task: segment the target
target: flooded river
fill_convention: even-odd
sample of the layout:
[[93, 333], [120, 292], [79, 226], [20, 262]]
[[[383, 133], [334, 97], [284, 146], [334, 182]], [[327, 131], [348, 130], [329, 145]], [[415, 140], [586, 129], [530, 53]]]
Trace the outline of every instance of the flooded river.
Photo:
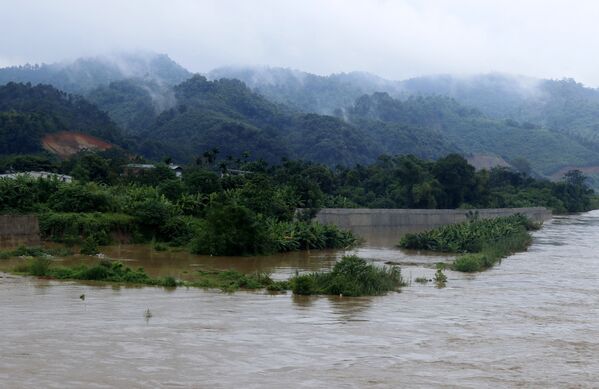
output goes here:
[[[193, 387], [206, 388], [251, 387], [382, 387], [598, 387], [599, 381], [599, 211], [555, 219], [538, 232], [529, 251], [509, 257], [493, 269], [473, 276], [449, 272], [446, 289], [413, 283], [400, 292], [373, 298], [299, 297], [288, 294], [271, 295], [265, 292], [239, 292], [231, 294], [193, 289], [104, 287], [7, 276], [0, 278], [0, 380], [2, 387], [58, 388], [71, 387]], [[327, 252], [263, 258], [227, 259], [227, 267], [255, 267], [282, 277], [293, 272], [330, 267], [342, 253]], [[360, 255], [381, 262], [401, 262], [404, 276], [409, 279], [435, 272], [428, 266], [444, 257], [424, 257], [392, 249], [392, 243], [375, 242], [357, 250]], [[187, 266], [219, 266], [217, 259], [187, 257]], [[151, 272], [164, 273], [164, 268], [157, 264]], [[131, 248], [120, 248], [123, 259]], [[145, 309], [151, 309], [152, 317], [144, 318]]]

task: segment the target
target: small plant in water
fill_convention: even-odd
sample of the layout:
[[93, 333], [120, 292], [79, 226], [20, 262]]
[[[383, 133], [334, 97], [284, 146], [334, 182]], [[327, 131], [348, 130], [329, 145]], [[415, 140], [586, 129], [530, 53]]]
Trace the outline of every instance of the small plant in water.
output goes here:
[[153, 247], [155, 251], [166, 251], [168, 248], [169, 247], [165, 244], [160, 242], [157, 242], [153, 244]]
[[149, 308], [144, 312], [144, 316], [146, 320], [149, 320], [153, 315], [150, 310]]
[[48, 275], [48, 271], [50, 266], [50, 260], [49, 260], [45, 258], [34, 258], [31, 262], [29, 266], [29, 271], [31, 275], [38, 276], [44, 276]]
[[438, 264], [437, 265], [437, 270], [434, 277], [434, 280], [438, 288], [442, 288], [446, 286], [447, 281], [447, 277], [444, 273], [443, 271], [445, 267], [445, 265], [441, 263], [440, 263]]
[[178, 284], [176, 279], [175, 278], [171, 276], [168, 276], [163, 279], [162, 284], [164, 287], [171, 288], [177, 287]]
[[426, 277], [417, 277], [415, 280], [416, 283], [426, 284], [427, 283], [431, 281]]
[[80, 252], [81, 254], [86, 255], [95, 255], [99, 253], [98, 246], [96, 241], [92, 236], [88, 236], [84, 241], [81, 247]]

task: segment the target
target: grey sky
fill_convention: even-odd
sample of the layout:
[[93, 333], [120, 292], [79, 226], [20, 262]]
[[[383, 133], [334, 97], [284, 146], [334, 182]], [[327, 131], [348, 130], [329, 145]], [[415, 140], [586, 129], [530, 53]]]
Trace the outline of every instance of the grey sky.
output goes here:
[[0, 0], [0, 66], [24, 63], [51, 62], [119, 50], [142, 49], [166, 53], [189, 70], [203, 72], [222, 65], [254, 64], [290, 67], [321, 74], [357, 70], [369, 71], [388, 78], [399, 79], [429, 73], [471, 73], [496, 71], [552, 78], [573, 77], [591, 86], [599, 86], [598, 62], [599, 58], [599, 2], [592, 0], [500, 0], [405, 0], [401, 1], [367, 0], [238, 0], [193, 1], [189, 0], [77, 0]]

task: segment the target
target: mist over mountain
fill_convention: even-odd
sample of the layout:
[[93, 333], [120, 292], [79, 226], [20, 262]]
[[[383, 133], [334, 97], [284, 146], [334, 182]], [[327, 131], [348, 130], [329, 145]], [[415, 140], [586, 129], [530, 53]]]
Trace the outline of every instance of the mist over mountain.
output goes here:
[[390, 81], [368, 73], [360, 72], [333, 74], [329, 76], [321, 76], [291, 69], [262, 67], [221, 67], [213, 70], [207, 74], [209, 79], [232, 78], [241, 80], [252, 89], [270, 99], [290, 106], [302, 111], [324, 114], [332, 114], [338, 109], [344, 108], [352, 104], [361, 95], [382, 91], [394, 94], [398, 91], [396, 82]]
[[467, 153], [480, 154], [496, 154], [510, 161], [523, 158], [528, 160], [535, 171], [542, 174], [550, 174], [561, 166], [599, 163], [599, 154], [596, 149], [585, 144], [558, 131], [529, 123], [523, 123], [512, 120], [500, 120], [489, 117], [477, 109], [465, 107], [452, 98], [441, 96], [411, 97], [405, 100], [395, 99], [386, 93], [376, 93], [358, 98], [355, 104], [345, 112], [345, 116], [351, 122], [358, 120], [378, 120], [388, 123], [394, 123], [437, 130], [446, 139]]
[[222, 67], [209, 72], [205, 77], [194, 75], [163, 54], [132, 53], [80, 59], [68, 63], [0, 68], [0, 84], [11, 81], [51, 84], [58, 89], [82, 95], [81, 101], [89, 102], [105, 112], [136, 145], [139, 152], [151, 158], [173, 157], [181, 161], [189, 161], [206, 150], [215, 147], [232, 156], [248, 151], [255, 157], [275, 162], [284, 157], [306, 159], [333, 165], [347, 165], [372, 162], [380, 154], [414, 154], [420, 157], [434, 159], [451, 152], [484, 156], [488, 160], [528, 160], [535, 172], [547, 176], [571, 167], [591, 167], [599, 164], [597, 143], [599, 139], [599, 92], [570, 79], [548, 80], [494, 73], [470, 76], [440, 75], [419, 77], [401, 81], [388, 80], [365, 72], [342, 73], [322, 76], [296, 70], [272, 67]]
[[587, 87], [571, 79], [551, 80], [497, 73], [473, 75], [435, 75], [418, 77], [399, 81], [386, 79], [364, 72], [343, 73], [321, 76], [291, 69], [262, 67], [222, 67], [207, 73], [210, 79], [227, 78], [235, 78], [241, 80], [254, 90], [275, 101], [291, 105], [301, 110], [329, 114], [349, 106], [362, 95], [377, 92], [385, 92], [394, 97], [405, 99], [411, 96], [448, 96], [466, 106], [476, 108], [488, 116], [499, 118], [508, 118], [524, 121], [528, 120], [548, 126], [565, 125], [562, 116], [571, 104], [584, 102], [593, 105], [599, 101], [599, 90]]
[[129, 78], [138, 78], [151, 80], [169, 85], [180, 83], [191, 76], [189, 72], [166, 55], [147, 52], [137, 52], [135, 53], [120, 53], [77, 59], [73, 61], [66, 61], [58, 63], [15, 66], [0, 69], [0, 85], [10, 82], [19, 82], [37, 84], [50, 84], [61, 90], [71, 93], [85, 94], [92, 89], [112, 82]]
[[103, 111], [108, 112], [112, 119], [122, 128], [131, 134], [138, 134], [149, 128], [160, 113], [175, 106], [176, 102], [175, 93], [173, 86], [151, 79], [130, 78], [112, 82], [107, 85], [102, 85], [88, 92], [85, 97]]
[[413, 154], [427, 158], [436, 158], [459, 149], [444, 141], [443, 137], [428, 130], [406, 126], [380, 124], [373, 130], [363, 124], [353, 125], [335, 117], [297, 111], [284, 105], [274, 103], [254, 92], [239, 80], [225, 79], [210, 81], [201, 76], [197, 75], [174, 88], [177, 106], [160, 114], [151, 128], [142, 135], [148, 141], [142, 146], [146, 154], [159, 156], [165, 152], [164, 148], [151, 149], [158, 142], [165, 142], [170, 155], [183, 159], [193, 158], [211, 147], [216, 147], [225, 155], [237, 156], [248, 150], [254, 158], [261, 158], [271, 162], [277, 162], [284, 157], [315, 161], [334, 166], [373, 162], [380, 154]]

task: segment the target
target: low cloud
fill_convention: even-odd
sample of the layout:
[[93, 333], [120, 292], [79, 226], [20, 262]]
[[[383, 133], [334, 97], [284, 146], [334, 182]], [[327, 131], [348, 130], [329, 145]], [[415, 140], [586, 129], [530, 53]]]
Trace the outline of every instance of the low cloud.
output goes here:
[[14, 63], [13, 59], [31, 62], [51, 62], [119, 50], [143, 49], [166, 53], [192, 71], [203, 72], [222, 65], [265, 65], [291, 67], [321, 74], [358, 70], [369, 71], [388, 78], [399, 79], [434, 73], [468, 74], [485, 72], [502, 72], [549, 78], [573, 77], [587, 84], [599, 86], [599, 75], [595, 68], [599, 53], [591, 44], [599, 32], [596, 16], [599, 12], [599, 3], [594, 1], [534, 0], [523, 1], [435, 0], [374, 1], [356, 0], [305, 0], [301, 1], [261, 0], [254, 1], [210, 0], [201, 1], [183, 0], [164, 1], [152, 0], [53, 1], [7, 0], [0, 15], [0, 66]]

